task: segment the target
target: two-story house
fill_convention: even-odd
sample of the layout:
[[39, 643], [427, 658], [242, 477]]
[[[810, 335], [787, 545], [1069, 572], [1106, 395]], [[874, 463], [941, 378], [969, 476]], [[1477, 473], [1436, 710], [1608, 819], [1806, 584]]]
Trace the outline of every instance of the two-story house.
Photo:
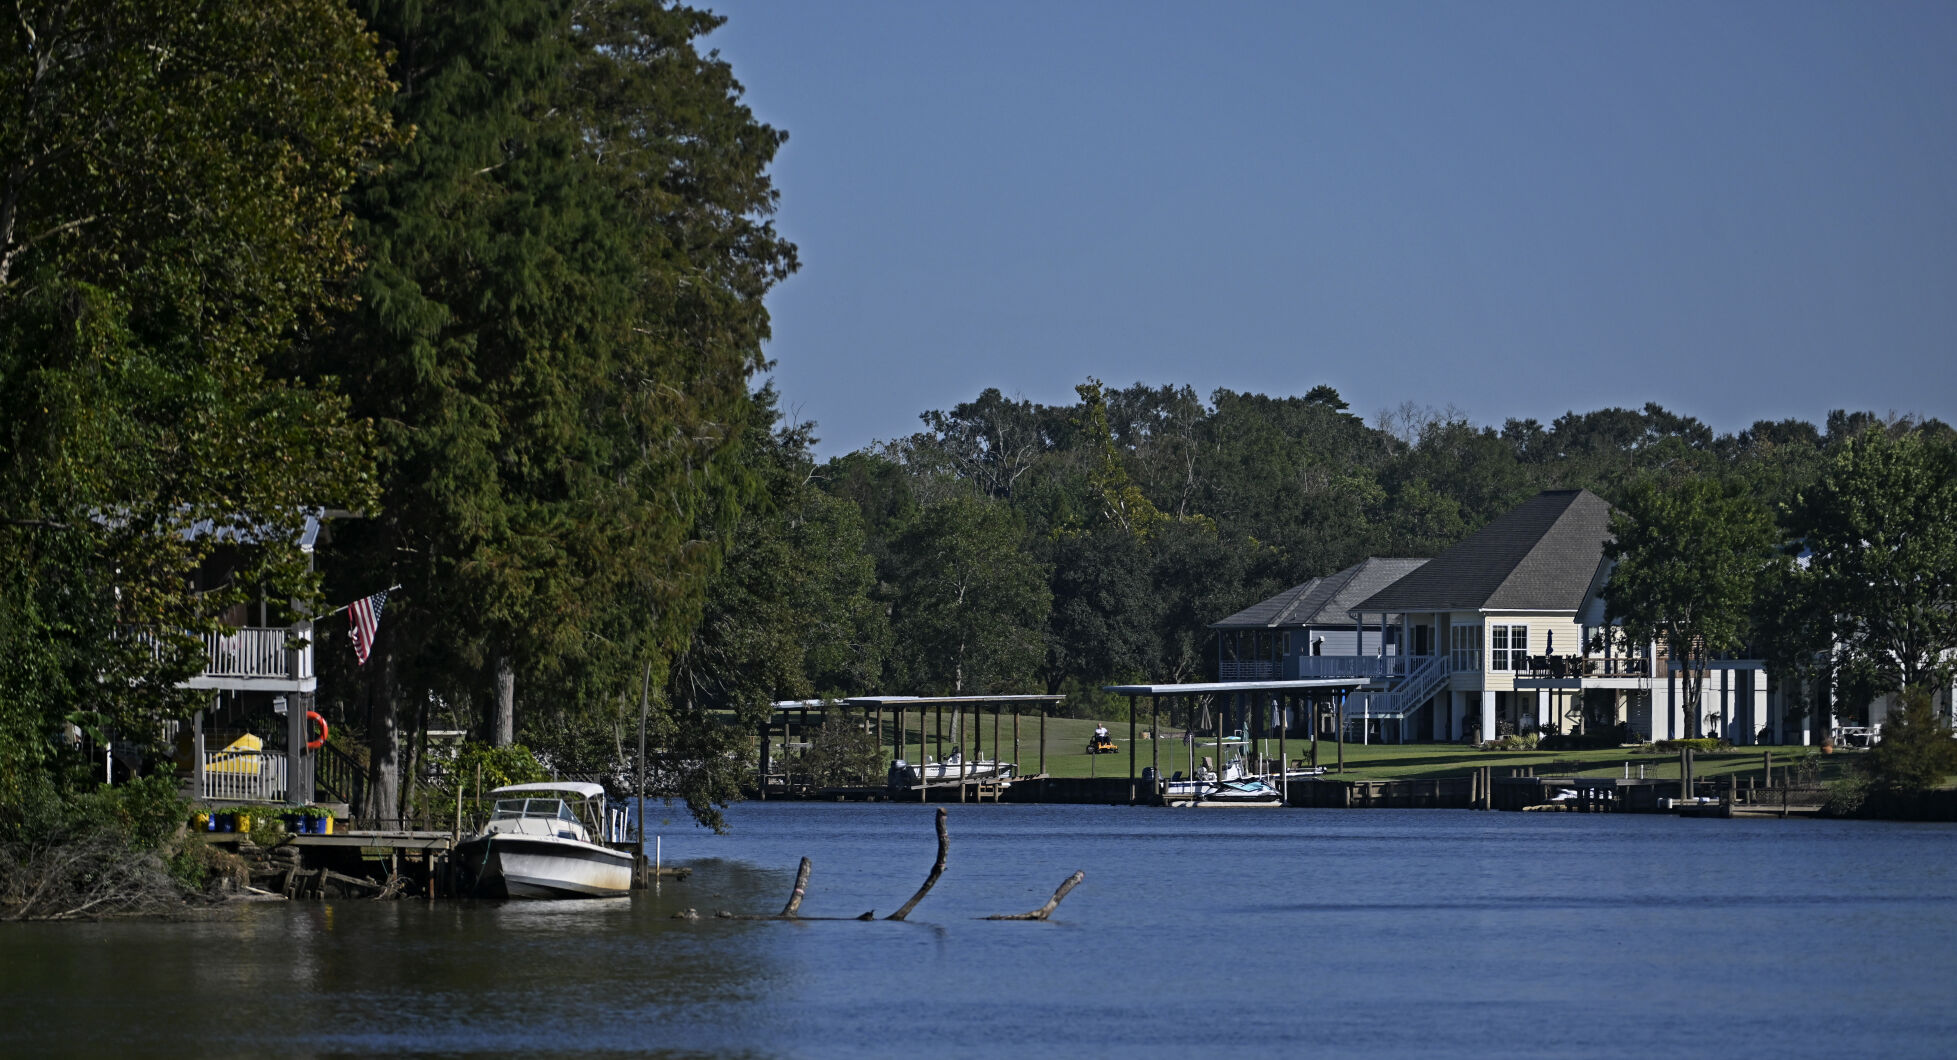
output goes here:
[[[1626, 644], [1620, 631], [1606, 624], [1601, 593], [1612, 567], [1603, 550], [1609, 539], [1610, 506], [1587, 490], [1542, 492], [1350, 609], [1355, 627], [1399, 623], [1411, 657], [1383, 694], [1380, 712], [1403, 719], [1403, 735], [1417, 740], [1490, 739], [1507, 732], [1596, 730], [1623, 723], [1645, 739], [1675, 738], [1688, 733], [1680, 676], [1659, 644]], [[1710, 727], [1739, 743], [1750, 742], [1768, 720], [1766, 680], [1757, 660], [1725, 660], [1706, 672], [1704, 700]]]

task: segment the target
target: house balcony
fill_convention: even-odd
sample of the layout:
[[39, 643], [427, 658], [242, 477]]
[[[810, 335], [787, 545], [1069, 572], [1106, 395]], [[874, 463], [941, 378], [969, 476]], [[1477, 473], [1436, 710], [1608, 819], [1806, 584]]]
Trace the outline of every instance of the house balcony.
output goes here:
[[1325, 678], [1359, 678], [1389, 682], [1406, 676], [1409, 657], [1416, 666], [1427, 658], [1394, 655], [1328, 656], [1289, 656], [1279, 660], [1222, 660], [1219, 665], [1219, 681], [1250, 681]]
[[1533, 656], [1522, 666], [1512, 672], [1518, 689], [1570, 690], [1587, 687], [1604, 688], [1623, 688], [1640, 687], [1652, 678], [1652, 664], [1647, 657], [1635, 655], [1574, 655], [1570, 656]]
[[[286, 627], [239, 627], [203, 634], [205, 666], [199, 674], [181, 683], [180, 687], [205, 690], [256, 691], [279, 693], [310, 693], [317, 689], [309, 625]], [[154, 635], [137, 629], [128, 635], [154, 645]]]

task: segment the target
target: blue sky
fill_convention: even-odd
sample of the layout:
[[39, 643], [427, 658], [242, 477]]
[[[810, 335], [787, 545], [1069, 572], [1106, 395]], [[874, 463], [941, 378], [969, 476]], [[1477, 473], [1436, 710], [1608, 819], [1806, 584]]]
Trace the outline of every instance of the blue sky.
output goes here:
[[774, 379], [789, 412], [818, 422], [823, 456], [919, 430], [918, 413], [967, 401], [987, 386], [1045, 403], [1069, 402], [1083, 378], [1292, 394], [1329, 382], [1363, 415], [1407, 402], [1457, 410], [1479, 423], [1654, 401], [1730, 432], [1759, 419], [1822, 419], [1831, 407], [1957, 417], [1957, 3], [1171, 3], [710, 0], [730, 22], [706, 40], [731, 62], [757, 115], [791, 134], [776, 164], [781, 230], [801, 247], [803, 270], [772, 294]]

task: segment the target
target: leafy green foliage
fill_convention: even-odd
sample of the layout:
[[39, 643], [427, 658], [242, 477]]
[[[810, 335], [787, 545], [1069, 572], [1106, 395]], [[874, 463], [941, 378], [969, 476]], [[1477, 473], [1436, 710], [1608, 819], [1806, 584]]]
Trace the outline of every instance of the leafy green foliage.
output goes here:
[[1850, 438], [1836, 452], [1818, 482], [1802, 496], [1795, 518], [1811, 557], [1793, 606], [1813, 634], [1834, 636], [1844, 665], [1875, 694], [1913, 686], [1948, 686], [1957, 645], [1957, 450], [1947, 432], [1928, 427], [1895, 431], [1876, 426]]
[[882, 781], [882, 752], [875, 735], [866, 730], [860, 718], [853, 720], [840, 714], [831, 714], [810, 736], [808, 749], [802, 753], [798, 772], [806, 773], [810, 783], [817, 787], [865, 784]]
[[1021, 548], [1022, 526], [1010, 507], [971, 496], [955, 495], [921, 508], [893, 544], [891, 621], [898, 680], [921, 693], [950, 694], [1012, 691], [1029, 683], [1044, 654], [1043, 632], [1051, 600], [1044, 569]]
[[[362, 431], [329, 387], [287, 378], [282, 359], [296, 330], [315, 325], [318, 309], [339, 299], [352, 256], [341, 199], [356, 173], [393, 134], [377, 102], [388, 86], [371, 41], [348, 10], [329, 0], [214, 5], [191, 0], [21, 4], [0, 54], [0, 276], [0, 661], [0, 803], [32, 797], [32, 777], [45, 770], [69, 786], [58, 749], [65, 724], [142, 741], [191, 707], [177, 683], [201, 666], [199, 633], [248, 598], [313, 600], [318, 590], [295, 543], [307, 508], [364, 504], [372, 490]], [[217, 584], [198, 586], [191, 578], [227, 538], [254, 544]]]
[[1616, 562], [1604, 591], [1609, 617], [1621, 622], [1630, 641], [1661, 640], [1671, 658], [1684, 666], [1685, 702], [1691, 733], [1701, 732], [1700, 703], [1706, 662], [1743, 644], [1756, 594], [1771, 561], [1775, 534], [1766, 510], [1731, 484], [1701, 476], [1663, 482], [1647, 479], [1632, 485], [1610, 525], [1614, 538], [1605, 553]]
[[[738, 459], [756, 406], [749, 385], [769, 329], [762, 296], [795, 267], [795, 252], [767, 222], [777, 197], [766, 171], [784, 135], [753, 119], [725, 62], [695, 46], [721, 19], [690, 8], [641, 0], [515, 0], [482, 6], [360, 5], [394, 55], [394, 117], [416, 137], [355, 190], [356, 236], [369, 253], [359, 302], [312, 351], [309, 372], [344, 372], [355, 411], [377, 423], [383, 499], [375, 518], [344, 528], [329, 577], [347, 598], [396, 582], [374, 681], [383, 710], [372, 730], [383, 803], [400, 703], [438, 701], [499, 742], [542, 728], [569, 770], [616, 768], [611, 741], [562, 738], [563, 726], [618, 731], [622, 704], [648, 660], [661, 680], [700, 620], [707, 587], [760, 483]], [[335, 686], [354, 694], [363, 684], [342, 657]]]
[[1891, 711], [1883, 725], [1880, 739], [1867, 755], [1864, 770], [1875, 793], [1886, 796], [1909, 795], [1941, 786], [1947, 777], [1957, 773], [1957, 739], [1953, 739], [1950, 724], [1935, 711], [1932, 691], [1921, 687], [1906, 689], [1901, 696], [1900, 709]]

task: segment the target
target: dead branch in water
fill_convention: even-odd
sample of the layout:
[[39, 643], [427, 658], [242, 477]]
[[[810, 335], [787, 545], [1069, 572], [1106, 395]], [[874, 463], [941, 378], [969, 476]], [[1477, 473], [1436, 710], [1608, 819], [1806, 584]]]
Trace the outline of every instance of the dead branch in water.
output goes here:
[[1021, 914], [987, 916], [985, 920], [1046, 920], [1073, 888], [1084, 879], [1084, 871], [1076, 871], [1062, 883], [1048, 902], [1039, 909]]
[[936, 828], [938, 839], [938, 851], [935, 863], [925, 882], [912, 898], [887, 920], [903, 921], [928, 893], [944, 872], [948, 854], [947, 812], [941, 806], [936, 813]]
[[[748, 921], [815, 920], [870, 920], [874, 918], [874, 910], [858, 916], [846, 918], [828, 917], [804, 917], [799, 914], [799, 907], [806, 894], [807, 886], [812, 869], [812, 861], [803, 856], [789, 900], [780, 914], [770, 915], [742, 915], [724, 911], [717, 913], [716, 918]], [[674, 914], [674, 919], [698, 919], [697, 912], [690, 909]]]
[[797, 916], [800, 905], [805, 895], [807, 883], [812, 869], [812, 863], [808, 857], [802, 857], [798, 872], [789, 900], [780, 914], [781, 918], [793, 918]]

